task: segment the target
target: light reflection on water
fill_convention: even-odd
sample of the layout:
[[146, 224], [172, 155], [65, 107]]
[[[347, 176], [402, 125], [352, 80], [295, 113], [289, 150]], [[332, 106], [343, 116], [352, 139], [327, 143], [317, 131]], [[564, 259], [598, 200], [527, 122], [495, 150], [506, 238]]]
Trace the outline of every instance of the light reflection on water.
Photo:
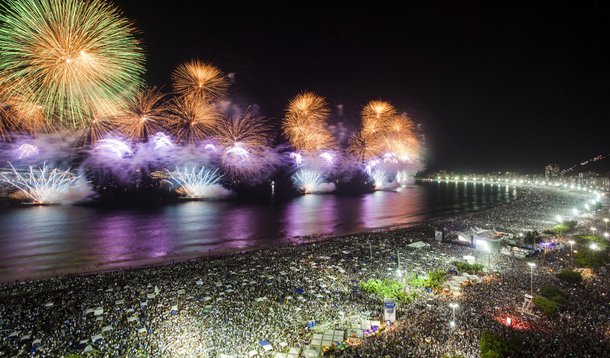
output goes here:
[[11, 208], [0, 210], [0, 281], [44, 276], [57, 272], [67, 273], [124, 267], [185, 256], [220, 251], [235, 251], [258, 247], [265, 247], [297, 241], [297, 237], [321, 234], [341, 234], [396, 225], [406, 225], [432, 218], [475, 210], [514, 199], [519, 194], [516, 189], [480, 184], [422, 183], [397, 192], [377, 192], [359, 196], [309, 195], [278, 203], [202, 202], [187, 202], [147, 209], [109, 209], [67, 206], [50, 206]]

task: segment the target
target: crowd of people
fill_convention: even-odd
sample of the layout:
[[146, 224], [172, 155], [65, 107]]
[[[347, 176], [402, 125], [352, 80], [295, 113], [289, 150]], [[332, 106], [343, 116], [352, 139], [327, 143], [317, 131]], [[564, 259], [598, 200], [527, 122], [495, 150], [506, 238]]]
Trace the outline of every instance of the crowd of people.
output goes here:
[[[247, 356], [254, 351], [261, 355], [309, 346], [316, 328], [347, 330], [356, 322], [382, 319], [383, 306], [379, 299], [362, 291], [358, 283], [371, 278], [396, 277], [397, 268], [408, 274], [455, 270], [455, 262], [474, 254], [481, 263], [487, 254], [468, 247], [434, 241], [434, 229], [475, 226], [493, 228], [515, 233], [524, 230], [542, 229], [549, 226], [549, 210], [566, 210], [585, 199], [581, 194], [543, 190], [528, 190], [512, 202], [482, 211], [407, 228], [350, 235], [301, 245], [260, 250], [224, 257], [198, 259], [171, 265], [81, 276], [71, 276], [39, 281], [15, 283], [3, 286], [0, 295], [0, 356], [58, 356], [62, 354], [96, 351], [105, 356], [137, 356], [141, 354], [157, 357], [199, 356], [204, 357]], [[478, 357], [481, 332], [488, 331], [519, 336], [523, 356], [600, 356], [609, 355], [609, 275], [596, 275], [584, 285], [564, 287], [570, 299], [557, 317], [547, 318], [524, 314], [518, 310], [531, 285], [526, 261], [493, 253], [493, 271], [479, 283], [466, 287], [457, 298], [422, 290], [419, 297], [407, 305], [399, 306], [397, 323], [379, 334], [362, 339], [358, 345], [347, 348], [339, 354], [364, 357], [438, 356], [457, 354], [467, 357]], [[560, 251], [534, 258], [538, 265], [534, 278], [535, 287], [558, 283], [552, 274], [569, 265], [565, 252]], [[458, 303], [455, 329], [449, 326], [451, 311], [448, 302]], [[420, 250], [408, 249], [407, 244], [423, 240], [431, 246]], [[508, 314], [526, 323], [520, 325], [507, 325], [504, 318]]]

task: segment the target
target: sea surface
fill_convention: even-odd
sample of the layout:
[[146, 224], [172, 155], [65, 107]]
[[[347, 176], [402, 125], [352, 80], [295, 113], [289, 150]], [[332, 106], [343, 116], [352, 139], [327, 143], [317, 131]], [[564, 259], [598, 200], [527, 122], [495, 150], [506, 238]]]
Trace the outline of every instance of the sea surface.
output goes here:
[[513, 200], [520, 194], [517, 188], [487, 184], [430, 182], [421, 182], [397, 191], [382, 191], [355, 196], [340, 196], [331, 194], [307, 195], [284, 201], [269, 200], [261, 203], [226, 201], [186, 201], [169, 205], [146, 208], [111, 208], [72, 206], [25, 206], [0, 209], [0, 282], [46, 277], [61, 273], [74, 273], [121, 268], [163, 262], [210, 253], [224, 253], [262, 247], [267, 247], [302, 241], [302, 236], [317, 235], [337, 235], [395, 226], [408, 226], [428, 220], [479, 210]]

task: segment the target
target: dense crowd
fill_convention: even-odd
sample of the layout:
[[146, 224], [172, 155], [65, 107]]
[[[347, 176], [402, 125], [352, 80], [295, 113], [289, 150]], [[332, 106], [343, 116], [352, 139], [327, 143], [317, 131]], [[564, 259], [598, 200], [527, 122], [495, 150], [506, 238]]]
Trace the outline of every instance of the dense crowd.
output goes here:
[[[582, 194], [527, 190], [515, 201], [483, 211], [408, 228], [351, 235], [302, 245], [261, 250], [225, 257], [199, 259], [171, 265], [83, 276], [74, 276], [5, 285], [0, 296], [0, 356], [54, 356], [64, 353], [81, 353], [93, 349], [107, 356], [135, 356], [141, 353], [157, 357], [245, 355], [252, 351], [266, 352], [260, 341], [269, 341], [276, 351], [309, 345], [313, 334], [307, 323], [316, 321], [316, 326], [346, 331], [352, 322], [369, 319], [380, 320], [383, 308], [380, 300], [359, 290], [359, 282], [372, 278], [395, 277], [397, 269], [407, 273], [426, 273], [436, 269], [447, 271], [455, 269], [454, 263], [466, 255], [476, 255], [481, 262], [488, 255], [467, 247], [437, 242], [432, 239], [435, 229], [476, 226], [516, 232], [548, 227], [549, 210], [565, 210], [583, 201]], [[526, 261], [494, 254], [493, 266], [496, 271], [480, 283], [466, 287], [457, 298], [423, 291], [414, 302], [399, 308], [397, 324], [343, 352], [344, 356], [439, 356], [456, 353], [468, 357], [479, 356], [478, 345], [481, 332], [516, 333], [521, 339], [523, 356], [536, 356], [544, 352], [551, 356], [602, 356], [608, 354], [608, 339], [610, 298], [608, 275], [596, 275], [582, 287], [564, 287], [571, 299], [557, 318], [549, 319], [521, 314], [518, 310], [530, 285]], [[563, 251], [537, 257], [536, 287], [556, 283], [553, 273], [568, 265]], [[459, 304], [455, 329], [449, 328], [450, 300]], [[432, 246], [419, 250], [408, 249], [407, 244], [424, 240]], [[508, 314], [520, 324], [509, 327], [504, 323]]]

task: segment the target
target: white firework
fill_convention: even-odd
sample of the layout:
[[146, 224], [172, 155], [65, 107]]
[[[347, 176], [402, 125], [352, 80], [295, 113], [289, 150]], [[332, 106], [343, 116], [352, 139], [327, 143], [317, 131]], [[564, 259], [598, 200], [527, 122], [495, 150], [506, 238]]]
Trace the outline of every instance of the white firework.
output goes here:
[[387, 177], [384, 171], [376, 169], [372, 172], [371, 176], [373, 180], [375, 189], [380, 190], [384, 188], [384, 184], [386, 183], [387, 179]]
[[298, 166], [302, 165], [303, 160], [303, 156], [300, 153], [296, 152], [291, 152], [289, 155], [290, 158], [293, 159], [294, 159], [296, 165]]
[[42, 168], [35, 168], [29, 165], [29, 171], [23, 174], [19, 172], [9, 163], [13, 172], [8, 173], [0, 172], [0, 180], [7, 183], [16, 188], [37, 204], [57, 203], [67, 196], [72, 188], [76, 186], [77, 181], [81, 178], [82, 175], [75, 175], [69, 170], [63, 170], [55, 168], [51, 169], [44, 163]]
[[131, 156], [134, 154], [132, 150], [129, 145], [122, 141], [117, 139], [104, 139], [98, 141], [95, 147], [95, 151], [99, 152], [105, 155], [111, 155], [117, 158], [122, 158], [126, 156]]
[[18, 151], [19, 155], [19, 159], [27, 158], [30, 157], [38, 155], [39, 151], [37, 146], [27, 143], [19, 146]]
[[222, 177], [223, 176], [218, 174], [218, 169], [214, 170], [207, 169], [202, 166], [198, 170], [196, 166], [185, 166], [181, 168], [177, 167], [174, 171], [165, 170], [170, 182], [178, 187], [178, 192], [183, 195], [189, 198], [204, 198], [214, 196], [213, 192], [217, 191], [216, 189], [220, 187], [219, 182]]
[[315, 192], [319, 186], [323, 183], [323, 178], [319, 172], [311, 170], [299, 170], [292, 178], [294, 183], [303, 193], [307, 194]]
[[324, 152], [320, 154], [319, 157], [325, 159], [329, 165], [332, 165], [334, 161], [334, 156], [332, 153], [328, 152]]
[[164, 133], [160, 132], [158, 132], [153, 136], [154, 150], [157, 151], [171, 148], [175, 147], [170, 137]]

